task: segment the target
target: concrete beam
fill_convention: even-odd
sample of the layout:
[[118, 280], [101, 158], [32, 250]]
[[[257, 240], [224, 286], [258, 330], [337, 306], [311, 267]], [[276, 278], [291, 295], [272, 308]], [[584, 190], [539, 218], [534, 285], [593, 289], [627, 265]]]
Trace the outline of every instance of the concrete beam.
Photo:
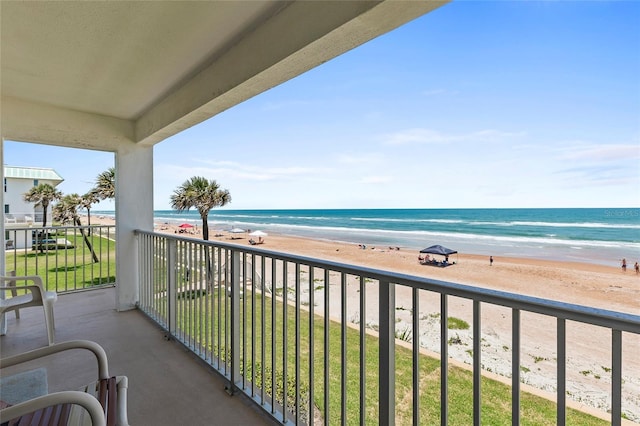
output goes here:
[[113, 152], [126, 145], [134, 143], [134, 123], [126, 120], [46, 105], [15, 98], [3, 96], [0, 103], [1, 128], [1, 134], [4, 139], [25, 142], [38, 143], [77, 148], [99, 150]]
[[260, 93], [299, 75], [345, 52], [447, 3], [449, 1], [398, 1], [387, 0], [379, 2], [368, 1], [312, 2], [294, 2], [277, 13], [231, 47], [226, 54], [216, 60], [192, 79], [169, 95], [143, 115], [136, 124], [136, 140], [144, 144], [153, 144], [207, 119]]

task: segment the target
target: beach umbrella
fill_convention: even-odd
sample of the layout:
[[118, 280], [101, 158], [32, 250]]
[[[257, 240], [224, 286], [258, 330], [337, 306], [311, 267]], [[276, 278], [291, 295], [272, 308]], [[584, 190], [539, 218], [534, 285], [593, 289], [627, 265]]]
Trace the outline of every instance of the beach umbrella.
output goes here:
[[251, 236], [264, 237], [268, 235], [267, 233], [259, 230], [255, 231], [254, 231], [249, 234]]
[[183, 224], [179, 225], [179, 228], [183, 229], [192, 228], [193, 228], [193, 225], [192, 225], [188, 223], [181, 223]]

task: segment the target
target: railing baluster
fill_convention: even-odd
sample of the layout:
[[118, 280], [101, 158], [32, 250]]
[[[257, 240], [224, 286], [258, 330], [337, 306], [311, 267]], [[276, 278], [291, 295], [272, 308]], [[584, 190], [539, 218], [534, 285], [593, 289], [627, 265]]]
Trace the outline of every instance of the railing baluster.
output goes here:
[[308, 419], [309, 425], [313, 426], [314, 422], [314, 410], [315, 406], [314, 397], [315, 379], [314, 381], [315, 369], [314, 367], [315, 363], [315, 305], [314, 295], [315, 291], [314, 268], [309, 265], [309, 392]]
[[296, 394], [295, 403], [295, 423], [300, 424], [301, 405], [300, 396], [300, 361], [301, 351], [300, 344], [301, 346], [300, 335], [300, 309], [301, 305], [300, 300], [300, 264], [296, 262], [295, 267], [295, 390]]
[[622, 331], [614, 329], [612, 331], [612, 364], [611, 377], [612, 385], [611, 392], [612, 396], [611, 407], [611, 422], [612, 426], [620, 426], [622, 417], [621, 407], [622, 395]]
[[[265, 405], [265, 385], [266, 381], [265, 370], [266, 348], [266, 297], [267, 293], [265, 289], [266, 285], [266, 276], [265, 278], [266, 262], [265, 257], [261, 255], [261, 332], [261, 379], [260, 396], [261, 404]], [[273, 294], [271, 294], [271, 299], [274, 300]]]
[[276, 413], [277, 396], [276, 389], [276, 357], [277, 343], [276, 339], [277, 329], [276, 299], [277, 281], [277, 273], [276, 269], [277, 265], [277, 261], [275, 258], [271, 258], [272, 284], [272, 296], [271, 300], [272, 304], [271, 321], [271, 345], [272, 343], [271, 352], [271, 391], [272, 405], [271, 403], [272, 414]]
[[288, 405], [287, 397], [288, 395], [288, 339], [288, 262], [284, 261], [282, 264], [283, 294], [283, 337], [282, 341], [283, 347], [283, 377], [282, 381], [283, 395], [283, 403], [282, 401], [283, 409], [283, 423], [287, 423]]
[[481, 352], [481, 308], [479, 300], [474, 300], [473, 303], [473, 378], [474, 422], [474, 426], [480, 426], [481, 422], [481, 381], [482, 375]]
[[168, 330], [171, 335], [176, 335], [177, 319], [177, 314], [176, 310], [177, 304], [176, 267], [176, 260], [177, 244], [175, 240], [169, 240], [167, 248], [167, 267], [166, 271], [168, 280], [167, 292], [168, 312]]
[[394, 285], [386, 281], [379, 281], [379, 318], [380, 324], [379, 328], [380, 332], [379, 345], [379, 367], [380, 371], [379, 376], [379, 424], [384, 425], [393, 425], [395, 422], [395, 289]]
[[240, 252], [234, 249], [231, 253], [231, 302], [229, 319], [230, 321], [231, 356], [230, 363], [230, 369], [231, 379], [227, 391], [232, 394], [235, 392], [240, 378], [240, 288]]
[[562, 318], [558, 318], [557, 321], [557, 421], [557, 425], [564, 425], [566, 422], [566, 359], [566, 320]]
[[324, 414], [324, 418], [327, 423], [330, 422], [329, 399], [329, 372], [330, 364], [329, 360], [330, 336], [329, 330], [330, 324], [330, 275], [328, 269], [324, 269], [324, 325], [324, 347], [323, 351], [324, 363], [324, 376], [323, 380], [324, 394], [324, 406], [325, 410]]
[[345, 273], [341, 273], [340, 278], [341, 276], [341, 297], [340, 295], [341, 303], [341, 424], [346, 425], [347, 415], [346, 399], [347, 397], [347, 320], [347, 278]]
[[[241, 337], [242, 350], [241, 348], [242, 355], [241, 359], [242, 371], [246, 373], [247, 359], [247, 295], [247, 289], [246, 260], [247, 254], [242, 252], [242, 266], [241, 264], [242, 272], [242, 319], [239, 325]], [[242, 389], [245, 390], [247, 385], [246, 380], [246, 374], [242, 374]]]
[[419, 322], [420, 318], [419, 297], [419, 290], [416, 288], [412, 288], [412, 326], [413, 372], [413, 425], [415, 426], [419, 425], [420, 419], [420, 348], [420, 326]]
[[440, 413], [442, 426], [446, 426], [448, 423], [448, 302], [446, 294], [442, 293], [440, 300], [441, 307], [440, 311], [441, 325], [441, 329], [440, 333], [441, 337], [441, 354], [440, 358], [441, 370], [441, 387], [440, 392], [441, 406]]
[[[255, 398], [255, 393], [256, 377], [255, 373], [256, 365], [256, 353], [255, 344], [257, 336], [256, 335], [256, 269], [255, 265], [256, 259], [256, 254], [251, 254], [251, 334], [251, 396]], [[246, 298], [246, 291], [245, 296]]]
[[232, 338], [230, 326], [231, 316], [231, 309], [230, 305], [233, 288], [233, 262], [232, 257], [235, 251], [229, 250], [225, 250], [225, 267], [224, 272], [225, 292], [224, 303], [225, 309], [223, 314], [224, 324], [224, 344], [225, 366], [225, 373], [229, 378], [232, 374], [231, 369], [233, 365], [232, 360], [233, 353], [232, 355], [233, 348], [231, 340]]
[[520, 340], [521, 336], [520, 331], [520, 309], [512, 309], [512, 347], [513, 345], [512, 354], [512, 425], [516, 426], [520, 424], [520, 351]]
[[360, 284], [360, 360], [360, 402], [359, 400], [360, 408], [360, 425], [363, 426], [366, 424], [366, 347], [366, 282], [365, 277], [361, 275], [359, 278]]

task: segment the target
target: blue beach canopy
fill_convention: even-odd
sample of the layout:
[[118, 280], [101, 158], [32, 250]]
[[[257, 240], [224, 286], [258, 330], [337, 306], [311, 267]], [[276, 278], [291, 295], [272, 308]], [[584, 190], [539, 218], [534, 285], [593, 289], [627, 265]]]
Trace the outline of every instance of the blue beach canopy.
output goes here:
[[441, 255], [446, 256], [457, 253], [457, 251], [444, 247], [440, 245], [434, 245], [420, 251], [420, 253], [438, 254]]

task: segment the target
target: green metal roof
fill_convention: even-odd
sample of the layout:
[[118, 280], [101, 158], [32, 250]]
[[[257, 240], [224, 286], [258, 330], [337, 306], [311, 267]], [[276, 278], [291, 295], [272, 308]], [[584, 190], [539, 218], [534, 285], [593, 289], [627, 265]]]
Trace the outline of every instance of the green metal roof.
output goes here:
[[54, 181], [62, 182], [64, 180], [55, 170], [48, 168], [22, 167], [4, 166], [4, 178], [17, 178], [34, 179]]

